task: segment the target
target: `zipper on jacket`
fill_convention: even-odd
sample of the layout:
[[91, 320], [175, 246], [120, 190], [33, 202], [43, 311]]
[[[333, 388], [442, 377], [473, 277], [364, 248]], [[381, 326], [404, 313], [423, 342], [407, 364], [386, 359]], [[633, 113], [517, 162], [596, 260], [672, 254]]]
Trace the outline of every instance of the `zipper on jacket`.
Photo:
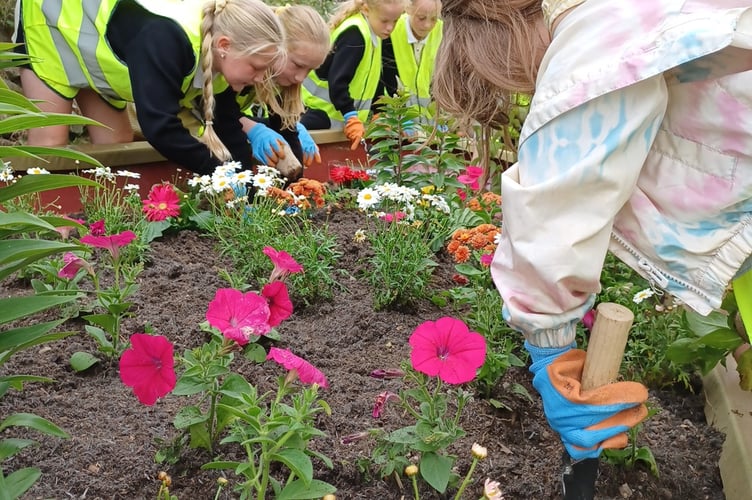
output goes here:
[[[666, 273], [658, 269], [654, 266], [619, 235], [612, 231], [612, 238], [617, 242], [629, 253], [634, 257], [637, 262], [638, 267], [645, 272], [649, 283], [654, 292], [661, 292], [667, 289], [670, 282], [673, 282], [686, 289], [703, 298], [710, 304], [711, 300], [710, 296], [697, 287], [672, 275]], [[656, 285], [662, 290], [655, 290]]]

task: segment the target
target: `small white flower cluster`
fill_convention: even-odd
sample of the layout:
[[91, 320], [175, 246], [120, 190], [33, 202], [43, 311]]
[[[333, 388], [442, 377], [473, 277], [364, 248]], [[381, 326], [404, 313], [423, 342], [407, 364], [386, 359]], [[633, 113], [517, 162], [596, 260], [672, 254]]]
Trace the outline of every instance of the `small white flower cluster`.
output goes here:
[[439, 195], [429, 194], [424, 194], [414, 188], [405, 186], [401, 186], [395, 183], [385, 183], [362, 189], [358, 194], [357, 199], [358, 207], [362, 210], [374, 210], [379, 207], [383, 201], [391, 201], [397, 204], [406, 215], [406, 219], [411, 220], [414, 218], [416, 205], [429, 206], [443, 213], [447, 214], [450, 212], [450, 208], [445, 198]]
[[14, 171], [10, 165], [10, 162], [2, 161], [2, 170], [0, 170], [0, 180], [6, 183], [10, 183], [15, 182], [16, 178]]
[[[140, 179], [141, 175], [140, 173], [133, 172], [125, 170], [118, 170], [117, 172], [113, 173], [110, 167], [97, 167], [93, 169], [85, 169], [81, 171], [82, 173], [91, 174], [98, 180], [104, 180], [114, 182], [118, 176], [120, 177], [136, 179]], [[128, 185], [132, 187], [132, 184]]]
[[261, 165], [257, 167], [257, 173], [253, 174], [250, 170], [241, 170], [242, 164], [236, 161], [230, 161], [216, 168], [211, 175], [195, 176], [188, 180], [188, 186], [198, 188], [198, 192], [208, 195], [217, 195], [231, 189], [235, 194], [234, 198], [225, 203], [229, 208], [248, 201], [247, 193], [248, 185], [253, 185], [257, 190], [257, 195], [266, 196], [269, 187], [280, 187], [284, 185], [284, 179], [275, 168]]
[[27, 170], [27, 175], [47, 175], [51, 173], [47, 170], [43, 168], [39, 167], [33, 167], [28, 169]]
[[636, 293], [633, 298], [633, 302], [637, 304], [641, 303], [646, 299], [650, 298], [654, 295], [654, 291], [652, 289], [648, 288], [647, 288]]

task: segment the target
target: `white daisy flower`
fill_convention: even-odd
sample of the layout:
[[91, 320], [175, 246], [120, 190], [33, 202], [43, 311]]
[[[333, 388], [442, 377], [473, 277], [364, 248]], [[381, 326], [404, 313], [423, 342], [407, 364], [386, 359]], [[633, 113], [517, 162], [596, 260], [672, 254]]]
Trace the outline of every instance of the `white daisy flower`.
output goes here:
[[365, 188], [358, 193], [357, 201], [359, 208], [363, 210], [367, 210], [372, 208], [376, 206], [381, 200], [381, 195], [375, 190], [371, 188]]
[[130, 191], [137, 192], [140, 188], [141, 187], [137, 184], [125, 184], [123, 188], [125, 191], [132, 192]]
[[43, 168], [39, 167], [34, 167], [27, 169], [27, 175], [45, 175], [50, 173], [49, 171]]
[[140, 179], [141, 175], [140, 173], [132, 172], [125, 170], [118, 170], [116, 173], [117, 176], [131, 178]]
[[359, 229], [354, 233], [353, 240], [356, 243], [362, 243], [366, 241], [367, 240], [367, 236], [364, 230], [363, 229]]
[[655, 294], [654, 293], [652, 289], [648, 288], [640, 291], [635, 294], [633, 298], [633, 302], [637, 304], [639, 304], [645, 300], [646, 299], [651, 297]]

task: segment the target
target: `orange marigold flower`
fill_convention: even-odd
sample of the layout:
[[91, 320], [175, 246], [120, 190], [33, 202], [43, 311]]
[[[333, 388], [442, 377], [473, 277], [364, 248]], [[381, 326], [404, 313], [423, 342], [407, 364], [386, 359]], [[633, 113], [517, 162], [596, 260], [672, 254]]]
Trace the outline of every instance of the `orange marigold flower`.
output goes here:
[[465, 242], [469, 241], [472, 236], [472, 235], [469, 231], [462, 229], [458, 229], [453, 237], [454, 238], [461, 242]]
[[483, 208], [477, 198], [474, 197], [467, 201], [467, 206], [470, 210], [475, 211], [479, 211], [483, 209]]
[[484, 234], [490, 233], [493, 232], [498, 231], [498, 227], [492, 224], [482, 224], [478, 226], [477, 226], [476, 230]]
[[454, 258], [457, 263], [462, 263], [467, 262], [470, 256], [470, 251], [467, 246], [461, 245], [456, 251], [454, 254]]
[[459, 241], [452, 239], [449, 243], [447, 247], [447, 251], [451, 254], [455, 254], [454, 253], [460, 245]]
[[475, 249], [480, 249], [484, 247], [488, 242], [488, 241], [485, 235], [479, 233], [475, 233], [469, 242], [471, 246]]
[[490, 192], [486, 192], [482, 194], [482, 198], [483, 202], [489, 205], [501, 205], [502, 197], [496, 193]]

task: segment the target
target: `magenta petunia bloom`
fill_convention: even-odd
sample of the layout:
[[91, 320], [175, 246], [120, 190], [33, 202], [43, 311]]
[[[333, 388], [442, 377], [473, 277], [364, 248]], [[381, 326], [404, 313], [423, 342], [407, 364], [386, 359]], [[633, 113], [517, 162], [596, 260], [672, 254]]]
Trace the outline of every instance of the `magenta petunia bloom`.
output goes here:
[[89, 273], [93, 273], [92, 265], [84, 259], [71, 252], [66, 252], [63, 257], [64, 264], [58, 273], [58, 277], [68, 279], [73, 279], [81, 268], [85, 268]]
[[136, 333], [130, 337], [131, 347], [123, 352], [119, 362], [120, 376], [123, 383], [133, 388], [134, 393], [142, 404], [152, 406], [157, 399], [169, 393], [176, 386], [176, 376], [174, 368], [173, 346], [166, 337]]
[[119, 248], [127, 245], [133, 241], [137, 237], [135, 233], [129, 230], [114, 235], [106, 236], [102, 236], [86, 235], [80, 238], [80, 242], [92, 247], [107, 249], [111, 254], [114, 261], [119, 257]]
[[403, 212], [397, 211], [398, 212], [391, 213], [387, 213], [381, 216], [380, 218], [385, 221], [390, 223], [393, 222], [397, 222], [403, 220], [406, 216], [407, 215]]
[[[55, 227], [55, 231], [60, 234], [63, 240], [67, 240], [70, 236], [70, 234], [80, 226], [59, 226]], [[76, 219], [63, 215], [62, 218], [67, 219], [80, 225], [84, 225], [85, 221], [80, 219]]]
[[293, 306], [290, 300], [286, 284], [280, 281], [274, 281], [264, 286], [260, 294], [267, 300], [270, 312], [268, 322], [271, 327], [275, 327], [292, 315], [293, 310]]
[[596, 313], [596, 309], [591, 309], [583, 316], [582, 321], [583, 325], [588, 331], [592, 331], [593, 326], [595, 321]]
[[106, 232], [104, 219], [101, 219], [92, 223], [91, 223], [89, 227], [89, 231], [92, 236], [103, 236]]
[[294, 260], [291, 255], [284, 251], [278, 251], [272, 247], [266, 246], [263, 250], [264, 254], [268, 256], [274, 265], [269, 281], [274, 281], [283, 279], [288, 274], [298, 273], [302, 271], [303, 267]]
[[308, 384], [316, 384], [324, 388], [328, 388], [328, 382], [324, 374], [304, 359], [299, 357], [288, 350], [271, 347], [266, 360], [273, 360], [290, 371], [295, 371], [301, 382]]
[[458, 181], [468, 186], [471, 190], [476, 190], [480, 189], [479, 180], [483, 173], [482, 167], [468, 166], [463, 174], [459, 175], [457, 178]]
[[272, 329], [269, 323], [270, 315], [270, 309], [266, 299], [254, 292], [244, 293], [238, 290], [226, 288], [217, 290], [214, 298], [209, 304], [205, 317], [211, 326], [218, 329], [227, 338], [236, 342], [241, 346], [247, 344], [251, 335], [265, 335]]
[[481, 254], [480, 261], [481, 265], [486, 266], [484, 267], [488, 267], [492, 264], [494, 254], [492, 253], [486, 253], [482, 255]]
[[409, 340], [412, 350], [410, 355], [412, 366], [415, 370], [430, 376], [437, 376], [443, 381], [450, 384], [462, 384], [470, 381], [475, 377], [477, 369], [484, 364], [486, 353], [486, 345], [484, 337], [476, 332], [471, 332], [463, 322], [457, 319], [449, 317], [443, 317], [434, 322], [427, 321], [418, 326], [412, 334]]
[[151, 222], [162, 221], [170, 217], [178, 216], [180, 212], [179, 198], [172, 185], [167, 183], [153, 185], [146, 200], [143, 200], [143, 211], [146, 215], [146, 219]]
[[396, 394], [388, 391], [384, 391], [378, 395], [374, 403], [374, 406], [372, 412], [372, 418], [379, 419], [382, 415], [386, 408], [386, 405], [389, 399], [396, 398], [400, 397]]

